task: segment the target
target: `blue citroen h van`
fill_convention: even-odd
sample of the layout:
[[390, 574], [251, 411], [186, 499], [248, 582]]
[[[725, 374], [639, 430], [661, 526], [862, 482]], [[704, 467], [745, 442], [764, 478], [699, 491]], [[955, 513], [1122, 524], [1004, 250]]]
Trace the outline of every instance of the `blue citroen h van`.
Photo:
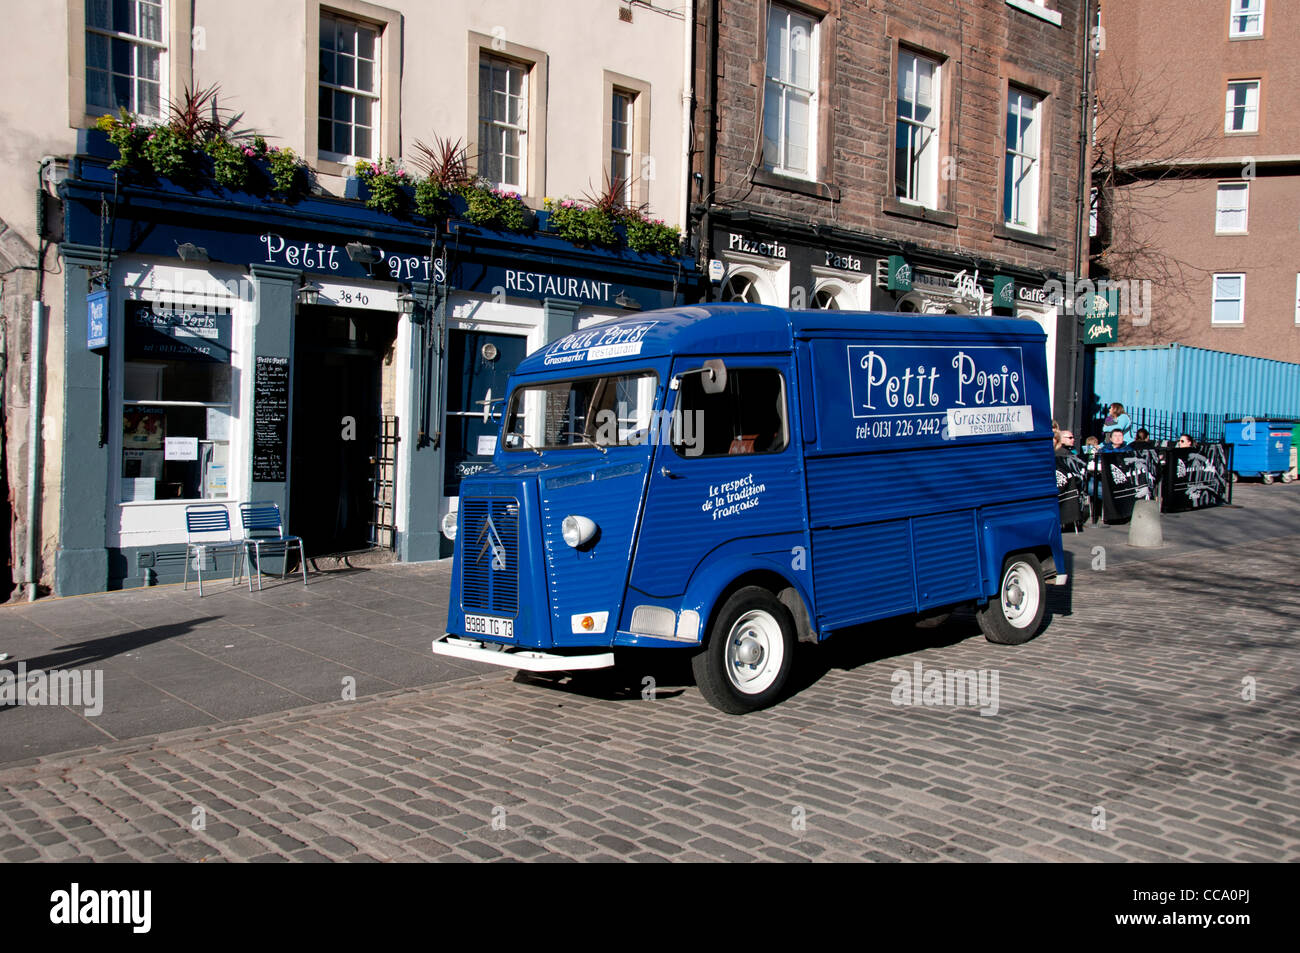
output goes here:
[[1017, 644], [1029, 640], [1043, 624], [1046, 585], [1065, 582], [1042, 330], [1026, 320], [802, 310], [730, 304], [675, 308], [597, 324], [551, 343], [525, 359], [510, 380], [493, 466], [461, 484], [447, 635], [433, 644], [436, 653], [523, 669], [567, 671], [613, 665], [615, 647], [655, 647], [691, 651], [697, 684], [707, 701], [725, 712], [744, 713], [776, 702], [789, 676], [796, 640], [819, 641], [840, 630], [887, 617], [922, 616], [973, 603], [982, 632], [994, 643]]

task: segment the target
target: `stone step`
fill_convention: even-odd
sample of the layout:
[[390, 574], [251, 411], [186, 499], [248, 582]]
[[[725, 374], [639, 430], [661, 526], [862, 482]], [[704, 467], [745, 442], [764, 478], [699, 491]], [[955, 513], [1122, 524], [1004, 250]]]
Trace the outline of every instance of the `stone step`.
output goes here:
[[309, 566], [312, 571], [326, 572], [344, 569], [360, 568], [391, 564], [397, 561], [395, 552], [387, 548], [368, 548], [359, 550], [308, 557]]

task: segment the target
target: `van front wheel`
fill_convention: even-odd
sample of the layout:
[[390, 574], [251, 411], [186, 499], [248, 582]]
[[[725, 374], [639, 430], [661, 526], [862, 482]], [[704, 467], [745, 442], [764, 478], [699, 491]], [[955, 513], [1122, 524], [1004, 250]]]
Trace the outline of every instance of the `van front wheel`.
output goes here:
[[703, 697], [715, 708], [731, 714], [744, 714], [770, 705], [777, 700], [786, 683], [792, 666], [795, 644], [795, 624], [788, 609], [768, 590], [758, 587], [745, 587], [731, 595], [720, 610], [710, 631], [708, 645], [691, 660], [695, 678]]
[[978, 623], [987, 640], [999, 644], [1021, 644], [1031, 639], [1040, 628], [1045, 610], [1045, 588], [1038, 559], [1031, 554], [1023, 553], [1007, 558], [1004, 564], [998, 593], [976, 612]]

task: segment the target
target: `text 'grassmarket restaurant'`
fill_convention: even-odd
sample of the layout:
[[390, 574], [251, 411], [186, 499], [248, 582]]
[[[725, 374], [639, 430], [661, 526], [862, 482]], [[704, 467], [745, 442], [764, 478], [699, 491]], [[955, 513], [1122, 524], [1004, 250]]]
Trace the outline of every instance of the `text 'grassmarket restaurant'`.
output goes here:
[[[277, 503], [289, 532], [303, 538], [308, 556], [385, 549], [404, 562], [448, 557], [461, 480], [491, 461], [508, 377], [526, 353], [608, 318], [697, 299], [696, 273], [690, 260], [619, 249], [579, 248], [544, 231], [544, 212], [530, 232], [512, 233], [476, 226], [455, 216], [401, 221], [351, 200], [308, 194], [290, 203], [216, 189], [183, 189], [167, 181], [118, 180], [108, 166], [116, 153], [99, 131], [88, 130], [60, 190], [63, 223], [62, 375], [50, 375], [65, 419], [62, 464], [54, 590], [60, 595], [181, 581], [186, 569], [186, 507], [224, 505], [238, 537], [240, 502]], [[209, 557], [204, 571], [232, 568]]]

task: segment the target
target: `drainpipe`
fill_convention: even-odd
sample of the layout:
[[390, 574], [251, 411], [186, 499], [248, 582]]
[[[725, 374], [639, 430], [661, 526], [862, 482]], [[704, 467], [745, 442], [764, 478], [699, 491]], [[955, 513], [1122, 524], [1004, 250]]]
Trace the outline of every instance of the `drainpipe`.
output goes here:
[[693, 57], [694, 0], [690, 0], [685, 6], [683, 45], [682, 131], [682, 153], [680, 182], [682, 190], [680, 206], [681, 216], [680, 221], [683, 235], [689, 239], [689, 218], [691, 177], [690, 160], [692, 148]]
[[[719, 0], [711, 0], [706, 29], [706, 64], [705, 115], [707, 124], [706, 128], [702, 202], [705, 210], [701, 218], [699, 239], [700, 259], [706, 266], [712, 255], [711, 237], [713, 196], [715, 186], [714, 167], [716, 159], [717, 124], [717, 85]], [[713, 300], [713, 286], [708, 282], [705, 293], [705, 301]]]
[[32, 302], [30, 353], [28, 458], [27, 479], [27, 535], [26, 542], [27, 598], [29, 602], [37, 600], [38, 576], [36, 559], [38, 548], [39, 463], [40, 453], [42, 366], [45, 307], [39, 299]]
[[[1084, 28], [1080, 99], [1081, 111], [1078, 141], [1079, 158], [1077, 174], [1076, 223], [1074, 242], [1074, 272], [1076, 281], [1081, 280], [1088, 257], [1090, 210], [1090, 184], [1092, 108], [1093, 27], [1098, 24], [1096, 0], [1086, 0], [1084, 7]], [[1084, 381], [1083, 366], [1086, 359], [1086, 347], [1080, 343], [1079, 324], [1081, 317], [1071, 312], [1070, 370], [1070, 400], [1072, 405], [1069, 420], [1075, 433], [1082, 433], [1085, 400], [1081, 392]]]
[[[39, 548], [39, 495], [42, 420], [41, 397], [43, 378], [43, 357], [45, 326], [45, 306], [43, 302], [44, 257], [46, 246], [38, 228], [37, 274], [36, 291], [32, 304], [29, 355], [29, 409], [27, 491], [27, 530], [25, 552], [27, 583], [27, 601], [34, 602], [38, 595], [37, 555]], [[44, 222], [44, 177], [47, 166], [53, 161], [53, 157], [46, 157], [38, 164], [37, 201], [37, 221]]]

